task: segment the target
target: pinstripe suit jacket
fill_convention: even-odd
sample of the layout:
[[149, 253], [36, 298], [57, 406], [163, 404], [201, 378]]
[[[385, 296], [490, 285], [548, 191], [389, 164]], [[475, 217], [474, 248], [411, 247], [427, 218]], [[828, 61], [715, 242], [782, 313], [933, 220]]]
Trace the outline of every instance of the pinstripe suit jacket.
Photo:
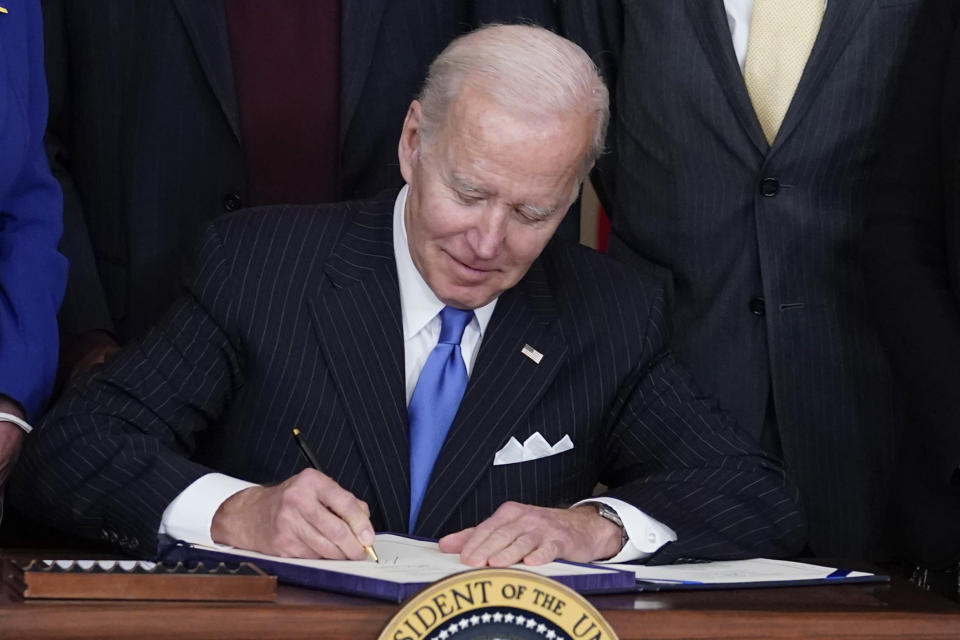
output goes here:
[[[222, 218], [203, 236], [195, 279], [162, 322], [105, 367], [73, 386], [46, 418], [21, 460], [13, 494], [20, 508], [83, 535], [110, 539], [129, 549], [150, 553], [164, 507], [195, 479], [213, 469], [262, 484], [286, 479], [306, 466], [289, 432], [298, 426], [318, 453], [320, 466], [370, 506], [376, 529], [405, 531], [409, 505], [408, 445], [400, 303], [392, 241], [392, 199], [365, 203], [262, 209]], [[663, 290], [655, 281], [639, 281], [629, 269], [581, 246], [558, 244], [549, 247], [518, 285], [501, 296], [483, 342], [458, 414], [437, 461], [415, 532], [432, 538], [478, 523], [506, 500], [560, 506], [588, 496], [597, 481], [677, 531], [680, 539], [657, 554], [658, 562], [685, 556], [783, 555], [797, 550], [804, 536], [795, 494], [777, 463], [761, 454], [693, 385], [689, 377], [668, 352]], [[538, 430], [551, 444], [569, 433], [575, 446], [570, 452], [530, 462], [492, 467], [494, 455], [512, 436], [522, 441]], [[545, 355], [539, 366], [520, 352], [528, 343]]]
[[904, 45], [922, 0], [830, 0], [816, 43], [775, 143], [769, 147], [753, 110], [735, 55], [722, 0], [602, 0], [564, 3], [564, 30], [597, 58], [613, 91], [612, 153], [605, 157], [597, 176], [612, 220], [611, 254], [628, 261], [640, 256], [674, 272], [674, 348], [696, 377], [749, 432], [759, 439], [769, 401], [774, 406], [786, 466], [799, 484], [807, 511], [812, 549], [817, 554], [882, 559], [889, 552], [885, 514], [893, 468], [894, 432], [902, 411], [890, 366], [881, 348], [867, 300], [859, 252], [867, 199], [864, 184], [880, 141], [880, 123], [888, 108], [891, 81], [902, 63]]
[[[178, 296], [178, 269], [206, 223], [222, 213], [239, 208], [248, 198], [246, 168], [225, 14], [220, 0], [86, 0], [79, 2], [44, 0], [51, 111], [47, 142], [51, 161], [65, 193], [64, 251], [72, 266], [60, 320], [63, 332], [78, 333], [91, 329], [113, 330], [122, 342], [139, 336]], [[341, 19], [340, 153], [339, 174], [340, 200], [365, 198], [402, 185], [396, 154], [398, 136], [409, 102], [414, 98], [432, 60], [451, 39], [479, 24], [525, 18], [551, 27], [553, 16], [550, 0], [343, 0]]]

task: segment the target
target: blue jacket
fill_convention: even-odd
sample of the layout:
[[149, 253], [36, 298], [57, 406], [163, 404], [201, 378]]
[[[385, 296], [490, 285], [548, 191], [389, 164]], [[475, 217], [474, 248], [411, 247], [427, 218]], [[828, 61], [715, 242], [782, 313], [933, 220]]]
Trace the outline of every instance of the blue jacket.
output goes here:
[[0, 393], [17, 401], [26, 409], [29, 420], [36, 416], [52, 387], [56, 368], [58, 348], [56, 314], [63, 295], [67, 272], [66, 259], [56, 251], [61, 232], [62, 196], [57, 183], [52, 176], [43, 150], [43, 138], [48, 106], [44, 72], [40, 2], [33, 0], [0, 0], [5, 13], [0, 12]]

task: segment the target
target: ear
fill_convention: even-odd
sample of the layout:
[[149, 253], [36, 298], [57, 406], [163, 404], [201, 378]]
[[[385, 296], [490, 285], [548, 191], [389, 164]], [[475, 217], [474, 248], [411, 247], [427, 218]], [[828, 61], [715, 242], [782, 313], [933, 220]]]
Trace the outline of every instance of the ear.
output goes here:
[[399, 162], [402, 176], [407, 184], [412, 183], [415, 164], [419, 161], [419, 154], [421, 142], [420, 127], [422, 116], [422, 107], [418, 100], [413, 100], [410, 105], [404, 122], [398, 147]]

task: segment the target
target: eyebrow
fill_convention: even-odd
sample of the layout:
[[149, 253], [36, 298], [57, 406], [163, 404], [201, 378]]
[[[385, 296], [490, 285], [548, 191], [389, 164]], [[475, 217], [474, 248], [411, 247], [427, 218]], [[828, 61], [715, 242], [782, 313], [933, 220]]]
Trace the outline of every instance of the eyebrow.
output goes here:
[[476, 195], [489, 195], [489, 192], [466, 180], [458, 176], [452, 176], [452, 185], [454, 189], [463, 192]]
[[556, 213], [556, 208], [548, 208], [538, 207], [531, 205], [524, 204], [516, 206], [525, 213], [540, 218], [548, 218]]
[[[483, 196], [490, 196], [490, 192], [459, 176], [454, 175], [451, 179], [452, 187], [456, 190], [470, 195]], [[527, 215], [539, 218], [548, 218], [556, 213], [558, 207], [539, 207], [527, 204], [517, 204], [516, 208], [523, 211]]]

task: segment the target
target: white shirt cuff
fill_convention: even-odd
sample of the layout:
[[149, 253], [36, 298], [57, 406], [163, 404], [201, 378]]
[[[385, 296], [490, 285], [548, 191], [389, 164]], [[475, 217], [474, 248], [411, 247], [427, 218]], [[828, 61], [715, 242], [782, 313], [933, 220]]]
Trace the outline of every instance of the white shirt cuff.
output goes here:
[[595, 497], [580, 501], [573, 506], [599, 502], [605, 504], [615, 510], [623, 523], [628, 540], [619, 553], [608, 559], [594, 561], [609, 563], [620, 563], [644, 559], [648, 557], [661, 548], [665, 543], [677, 541], [677, 534], [671, 528], [648, 515], [634, 506], [624, 501], [615, 498], [605, 497]]
[[228, 498], [242, 490], [257, 485], [219, 473], [211, 473], [200, 477], [180, 493], [167, 507], [162, 516], [159, 533], [190, 543], [212, 546], [215, 544], [211, 536], [211, 526], [213, 518], [219, 508]]

